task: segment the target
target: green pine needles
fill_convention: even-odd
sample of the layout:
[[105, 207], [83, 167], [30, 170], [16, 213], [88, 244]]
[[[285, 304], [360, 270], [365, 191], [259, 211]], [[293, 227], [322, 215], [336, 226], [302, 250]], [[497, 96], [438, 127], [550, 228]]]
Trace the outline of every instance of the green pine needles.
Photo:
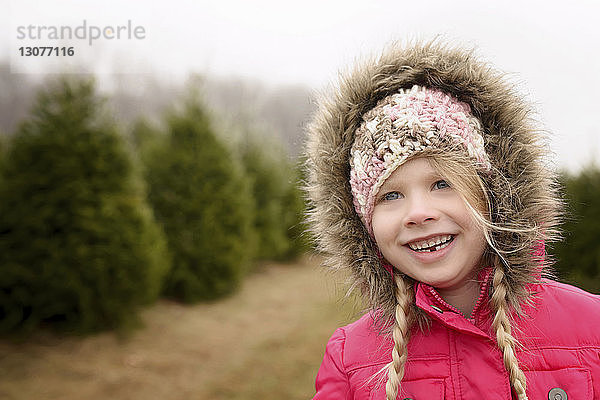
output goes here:
[[114, 126], [103, 114], [102, 100], [97, 98], [92, 81], [72, 81], [65, 78], [40, 94], [29, 121], [23, 124], [15, 135], [5, 163], [0, 196], [0, 332], [29, 331], [47, 325], [66, 331], [85, 332], [128, 325], [135, 320], [135, 312], [141, 305], [150, 303], [160, 294], [163, 279], [170, 266], [165, 240], [145, 200], [144, 185], [135, 172], [124, 141]]
[[222, 142], [211, 126], [208, 116], [197, 100], [189, 100], [182, 113], [171, 115], [168, 119], [168, 131], [163, 143], [156, 146], [146, 158], [146, 176], [149, 188], [149, 198], [158, 219], [164, 227], [173, 256], [173, 267], [166, 281], [165, 295], [186, 302], [213, 299], [230, 293], [237, 287], [255, 254], [256, 233], [252, 225], [255, 213], [255, 204], [248, 181], [240, 164], [232, 155], [230, 149]]
[[299, 168], [295, 168], [279, 144], [274, 140], [250, 132], [245, 135], [245, 140], [240, 145], [241, 158], [250, 182], [257, 209], [254, 221], [254, 226], [258, 234], [257, 251], [257, 258], [264, 260], [289, 260], [308, 250], [308, 245], [301, 235], [305, 227], [302, 221], [305, 210], [301, 192], [299, 188], [300, 182]]

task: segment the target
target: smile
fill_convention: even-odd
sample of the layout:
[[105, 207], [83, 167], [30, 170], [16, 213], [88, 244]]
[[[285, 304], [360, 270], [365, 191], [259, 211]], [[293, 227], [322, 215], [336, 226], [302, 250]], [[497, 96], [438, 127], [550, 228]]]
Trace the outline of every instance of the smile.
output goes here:
[[440, 235], [426, 240], [416, 241], [408, 243], [407, 246], [412, 250], [418, 252], [431, 252], [438, 251], [448, 246], [454, 239], [454, 235]]

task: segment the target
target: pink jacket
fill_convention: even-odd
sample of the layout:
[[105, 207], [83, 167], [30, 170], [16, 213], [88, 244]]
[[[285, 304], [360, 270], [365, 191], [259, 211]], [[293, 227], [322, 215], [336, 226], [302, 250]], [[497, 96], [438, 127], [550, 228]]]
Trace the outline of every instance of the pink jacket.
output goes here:
[[[535, 292], [533, 305], [525, 307], [525, 317], [515, 322], [513, 331], [522, 346], [517, 355], [527, 379], [527, 392], [529, 400], [583, 400], [600, 399], [600, 296], [590, 294], [572, 286], [544, 279], [541, 283], [531, 287]], [[399, 399], [511, 400], [511, 390], [507, 373], [503, 365], [502, 356], [491, 333], [491, 314], [486, 301], [479, 301], [469, 320], [441, 299], [433, 287], [419, 283], [416, 290], [416, 304], [430, 316], [432, 322], [430, 331], [424, 333], [415, 328], [408, 346], [408, 359]], [[327, 345], [324, 358], [316, 379], [316, 400], [353, 399], [360, 400], [385, 399], [385, 385], [387, 369], [379, 373], [391, 360], [391, 339], [378, 334], [374, 327], [372, 314], [366, 314], [357, 321], [336, 330]], [[483, 287], [481, 298], [486, 298], [487, 289]]]

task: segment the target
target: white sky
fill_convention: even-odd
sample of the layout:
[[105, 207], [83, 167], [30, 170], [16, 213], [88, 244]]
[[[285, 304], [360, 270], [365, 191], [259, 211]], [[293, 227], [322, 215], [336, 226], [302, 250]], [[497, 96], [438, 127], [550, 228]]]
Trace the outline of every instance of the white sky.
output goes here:
[[244, 76], [275, 84], [303, 83], [318, 88], [335, 79], [337, 71], [359, 57], [380, 49], [391, 40], [416, 37], [429, 38], [439, 34], [468, 46], [477, 46], [479, 54], [500, 69], [511, 73], [538, 108], [543, 124], [553, 133], [552, 146], [557, 155], [557, 165], [575, 169], [600, 154], [599, 125], [595, 120], [600, 113], [600, 31], [599, 26], [600, 2], [593, 0], [567, 1], [485, 0], [428, 1], [424, 0], [402, 1], [306, 0], [301, 2], [261, 0], [166, 1], [78, 0], [64, 1], [0, 0], [3, 12], [0, 16], [0, 59], [16, 58], [16, 25], [80, 25], [83, 19], [98, 26], [127, 24], [127, 20], [146, 29], [146, 38], [141, 41], [103, 41], [92, 46], [78, 45], [79, 54], [85, 57], [85, 62], [101, 73], [114, 69], [136, 73], [153, 72], [168, 80], [181, 80], [191, 71], [223, 76]]

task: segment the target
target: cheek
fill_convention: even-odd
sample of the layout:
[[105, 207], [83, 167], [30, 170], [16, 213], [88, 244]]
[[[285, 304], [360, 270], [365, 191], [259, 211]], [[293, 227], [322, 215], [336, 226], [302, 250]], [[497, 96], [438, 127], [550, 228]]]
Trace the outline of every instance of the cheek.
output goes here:
[[460, 224], [463, 228], [474, 232], [477, 231], [482, 231], [477, 223], [475, 218], [461, 198], [455, 200], [452, 209], [451, 213], [454, 217], [456, 222]]
[[470, 238], [469, 240], [474, 250], [478, 251], [485, 248], [488, 245], [482, 228], [473, 215], [468, 209], [462, 200], [457, 200], [453, 205], [453, 211], [451, 211], [456, 223], [458, 223]]
[[477, 231], [474, 236], [473, 242], [472, 247], [473, 245], [473, 252], [478, 255], [483, 255], [484, 252], [487, 246], [487, 242], [485, 238], [485, 237], [481, 231]]
[[482, 228], [477, 224], [472, 217], [468, 222], [470, 223], [469, 230], [471, 237], [470, 241], [472, 247], [472, 251], [477, 254], [483, 254], [488, 244], [484, 233]]
[[385, 212], [374, 212], [371, 222], [374, 236], [377, 243], [380, 248], [387, 242], [392, 238], [395, 237], [394, 232], [394, 227], [392, 221], [387, 217]]

